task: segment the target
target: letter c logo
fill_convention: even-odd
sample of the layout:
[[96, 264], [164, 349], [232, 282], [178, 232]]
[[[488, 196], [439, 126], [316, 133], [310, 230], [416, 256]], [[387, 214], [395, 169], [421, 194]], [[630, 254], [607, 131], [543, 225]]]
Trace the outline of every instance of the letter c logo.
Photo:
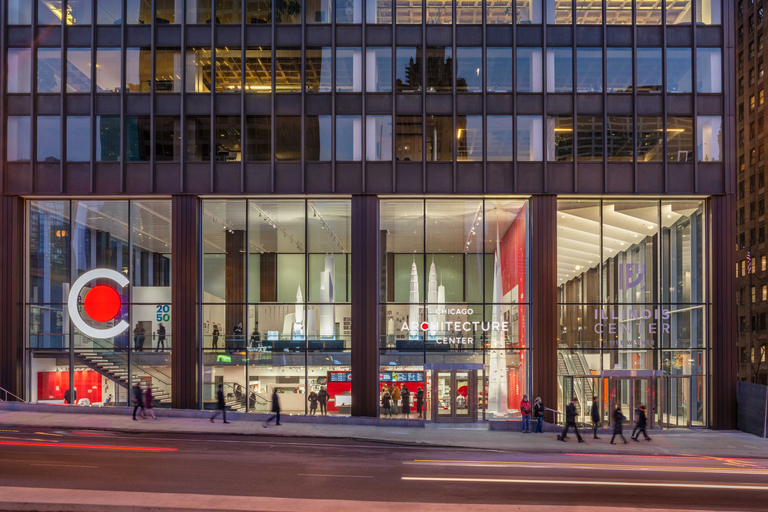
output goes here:
[[[78, 307], [78, 298], [82, 289], [90, 282], [96, 279], [107, 279], [113, 281], [122, 288], [129, 284], [129, 279], [117, 271], [106, 269], [97, 269], [85, 273], [75, 281], [69, 293], [67, 306], [71, 320], [76, 327], [84, 334], [90, 337], [100, 339], [111, 338], [125, 331], [130, 325], [122, 319], [115, 325], [106, 329], [99, 329], [88, 325], [79, 314]], [[87, 292], [83, 302], [83, 309], [90, 318], [98, 322], [106, 322], [112, 320], [119, 314], [122, 303], [119, 295], [113, 288], [103, 285], [97, 285]]]

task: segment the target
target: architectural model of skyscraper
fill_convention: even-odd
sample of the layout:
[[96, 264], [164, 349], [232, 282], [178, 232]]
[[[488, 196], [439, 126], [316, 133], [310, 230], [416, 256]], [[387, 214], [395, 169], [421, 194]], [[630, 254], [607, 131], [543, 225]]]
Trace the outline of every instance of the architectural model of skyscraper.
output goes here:
[[410, 277], [409, 310], [408, 324], [409, 328], [409, 337], [412, 339], [417, 339], [419, 332], [419, 289], [418, 272], [414, 257], [412, 265]]
[[334, 314], [335, 292], [335, 257], [333, 255], [325, 257], [325, 270], [320, 273], [320, 302], [324, 304], [319, 307], [320, 311], [320, 335], [325, 337], [334, 336]]
[[432, 337], [436, 336], [438, 331], [438, 317], [437, 313], [438, 307], [438, 289], [436, 267], [433, 259], [430, 267], [428, 283], [428, 307], [427, 321], [429, 325], [429, 336]]
[[297, 288], [296, 300], [293, 327], [292, 331], [294, 335], [299, 334], [297, 335], [304, 336], [305, 334], [304, 308], [302, 292], [301, 291], [300, 284]]
[[[507, 416], [508, 412], [507, 399], [507, 378], [506, 359], [504, 347], [504, 333], [499, 329], [491, 331], [490, 372], [489, 371], [488, 412], [496, 416]], [[500, 248], [498, 242], [497, 243], [494, 259], [492, 325], [502, 320], [501, 302], [502, 296]]]
[[437, 324], [434, 328], [439, 332], [445, 331], [445, 323], [446, 319], [445, 308], [445, 288], [442, 284], [442, 276], [441, 279], [441, 283], [438, 287], [437, 292], [437, 301], [438, 307], [437, 320]]

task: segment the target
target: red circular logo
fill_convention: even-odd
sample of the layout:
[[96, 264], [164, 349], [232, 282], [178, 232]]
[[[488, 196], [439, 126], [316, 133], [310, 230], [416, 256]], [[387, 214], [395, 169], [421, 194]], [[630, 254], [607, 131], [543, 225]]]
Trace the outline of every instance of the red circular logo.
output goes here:
[[429, 324], [427, 322], [423, 322], [421, 325], [421, 329], [424, 331], [427, 331], [429, 328]]
[[105, 322], [114, 319], [120, 311], [121, 305], [121, 300], [119, 295], [113, 288], [103, 285], [97, 285], [86, 294], [83, 304], [85, 311], [89, 317], [98, 322]]

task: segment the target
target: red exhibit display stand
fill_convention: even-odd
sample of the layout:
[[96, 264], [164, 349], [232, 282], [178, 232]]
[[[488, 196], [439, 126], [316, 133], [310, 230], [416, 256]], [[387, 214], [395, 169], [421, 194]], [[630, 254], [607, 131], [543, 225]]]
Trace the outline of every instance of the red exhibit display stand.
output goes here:
[[[415, 395], [419, 387], [426, 393], [424, 381], [424, 371], [418, 372], [380, 372], [380, 393], [386, 385], [387, 386], [398, 384], [401, 389], [407, 387], [411, 394], [411, 406], [415, 411]], [[327, 390], [330, 396], [330, 400], [327, 406], [328, 412], [339, 412], [335, 397], [338, 395], [350, 395], [352, 374], [347, 371], [329, 371], [327, 374]]]

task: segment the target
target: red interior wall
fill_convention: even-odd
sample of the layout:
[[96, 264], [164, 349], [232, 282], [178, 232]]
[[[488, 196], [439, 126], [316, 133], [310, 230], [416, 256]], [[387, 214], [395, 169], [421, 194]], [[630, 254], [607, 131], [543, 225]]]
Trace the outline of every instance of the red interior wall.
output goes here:
[[[69, 371], [60, 371], [58, 372], [38, 372], [38, 400], [63, 400], [65, 391], [69, 388]], [[74, 371], [75, 383], [74, 387], [77, 392], [77, 399], [87, 398], [92, 402], [102, 402], [102, 396], [101, 375], [92, 370], [87, 370], [83, 371]]]

